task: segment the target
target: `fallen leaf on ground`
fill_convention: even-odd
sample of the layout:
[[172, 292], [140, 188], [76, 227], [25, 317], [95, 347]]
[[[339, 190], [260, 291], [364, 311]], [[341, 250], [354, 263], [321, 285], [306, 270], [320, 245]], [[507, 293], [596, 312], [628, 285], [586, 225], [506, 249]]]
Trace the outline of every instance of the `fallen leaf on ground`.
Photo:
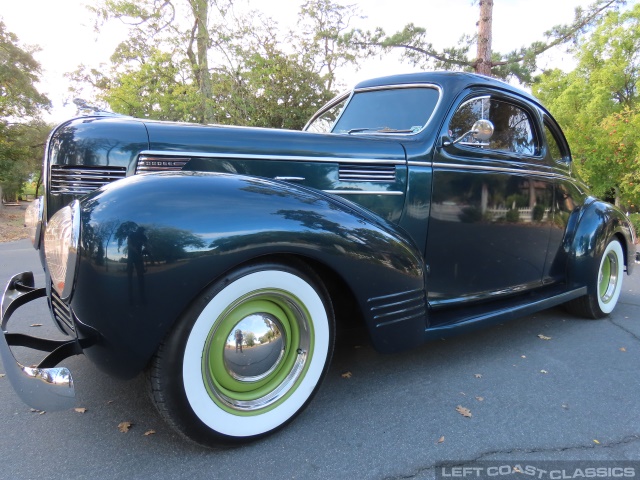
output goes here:
[[622, 352], [626, 352], [626, 348], [625, 347], [621, 347], [619, 350]]
[[40, 323], [33, 323], [35, 324], [31, 324], [30, 327], [40, 327], [44, 325]]
[[478, 396], [474, 397], [476, 398], [476, 400], [481, 402], [484, 401], [484, 397]]
[[74, 411], [78, 413], [85, 413], [87, 410], [87, 408], [83, 407], [76, 407], [78, 408], [74, 408]]
[[347, 379], [352, 377], [352, 373], [350, 371], [346, 371], [348, 372], [345, 372], [341, 374], [342, 378], [347, 378]]
[[597, 444], [601, 444], [600, 443], [597, 439], [594, 439], [593, 442]]
[[443, 443], [445, 439], [445, 437], [443, 436], [441, 436], [438, 441], [437, 443]]
[[118, 429], [123, 433], [127, 433], [132, 426], [134, 424], [130, 422], [122, 422], [118, 425]]
[[0, 378], [2, 378], [6, 376], [6, 374], [0, 374]]
[[549, 337], [542, 334], [538, 334], [538, 338], [542, 339], [543, 340], [549, 340], [553, 337]]
[[523, 359], [527, 357], [525, 355], [521, 355], [521, 359], [522, 357]]
[[477, 374], [479, 373], [473, 375], [475, 376], [473, 377], [478, 378], [482, 378], [482, 374]]
[[540, 370], [540, 373], [545, 374], [546, 374], [549, 372], [545, 370]]
[[30, 412], [36, 413], [40, 415], [42, 415], [46, 413], [46, 411], [40, 410], [34, 408], [30, 408]]
[[460, 414], [465, 417], [470, 418], [472, 417], [471, 411], [467, 408], [463, 407], [460, 405], [459, 404], [456, 408], [456, 411]]
[[142, 435], [147, 436], [149, 436], [155, 434], [156, 432], [155, 430], [151, 429], [147, 431]]

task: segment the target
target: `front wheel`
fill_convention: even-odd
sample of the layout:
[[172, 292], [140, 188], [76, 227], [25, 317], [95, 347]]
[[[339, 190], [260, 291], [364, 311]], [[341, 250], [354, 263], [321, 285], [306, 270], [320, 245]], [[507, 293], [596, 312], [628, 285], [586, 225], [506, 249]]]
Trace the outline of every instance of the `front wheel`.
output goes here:
[[208, 445], [233, 444], [261, 437], [282, 427], [304, 409], [317, 390], [326, 371], [333, 351], [334, 331], [334, 318], [328, 294], [316, 276], [302, 265], [294, 267], [288, 265], [264, 263], [237, 270], [209, 287], [186, 313], [160, 347], [152, 363], [149, 374], [152, 397], [159, 411], [174, 428], [197, 443]]
[[618, 301], [621, 292], [624, 272], [624, 254], [620, 242], [615, 239], [611, 239], [600, 258], [598, 272], [595, 278], [590, 279], [589, 290], [591, 293], [567, 303], [567, 307], [572, 313], [589, 318], [596, 319], [604, 317], [613, 311]]

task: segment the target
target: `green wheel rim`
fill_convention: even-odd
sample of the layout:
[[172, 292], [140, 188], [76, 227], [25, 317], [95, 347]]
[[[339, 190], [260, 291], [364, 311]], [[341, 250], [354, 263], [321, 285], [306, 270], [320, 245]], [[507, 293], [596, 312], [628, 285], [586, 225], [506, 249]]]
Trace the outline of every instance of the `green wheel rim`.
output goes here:
[[[202, 358], [202, 374], [204, 383], [211, 398], [216, 404], [228, 412], [240, 415], [255, 415], [274, 408], [287, 399], [299, 385], [308, 369], [309, 361], [313, 353], [314, 336], [312, 322], [309, 313], [301, 301], [290, 292], [272, 289], [265, 289], [253, 292], [237, 300], [221, 313], [214, 322], [206, 340]], [[283, 346], [284, 353], [272, 370], [265, 376], [256, 381], [241, 381], [236, 378], [225, 368], [224, 355], [227, 340], [238, 324], [252, 314], [267, 314], [275, 318], [282, 328]]]
[[599, 276], [599, 292], [600, 298], [603, 303], [608, 303], [613, 297], [616, 290], [618, 279], [618, 258], [614, 251], [609, 251], [603, 260]]

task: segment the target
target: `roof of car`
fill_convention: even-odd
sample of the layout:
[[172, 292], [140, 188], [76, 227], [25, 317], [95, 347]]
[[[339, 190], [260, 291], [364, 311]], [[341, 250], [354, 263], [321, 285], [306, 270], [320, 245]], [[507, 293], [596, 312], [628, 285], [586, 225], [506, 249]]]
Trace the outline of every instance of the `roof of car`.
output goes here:
[[498, 79], [473, 73], [463, 72], [439, 71], [423, 72], [388, 76], [371, 79], [360, 82], [354, 87], [357, 89], [391, 85], [416, 84], [425, 83], [436, 84], [443, 88], [455, 85], [455, 89], [462, 89], [470, 86], [481, 85], [491, 86], [518, 94], [538, 103], [540, 102], [529, 93], [517, 87]]

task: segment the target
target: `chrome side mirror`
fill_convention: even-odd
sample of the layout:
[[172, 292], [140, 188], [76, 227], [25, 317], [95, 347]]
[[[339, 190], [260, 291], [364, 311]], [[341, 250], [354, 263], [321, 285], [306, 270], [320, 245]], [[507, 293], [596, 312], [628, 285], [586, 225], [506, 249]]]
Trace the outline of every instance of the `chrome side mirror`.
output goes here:
[[494, 126], [490, 120], [482, 119], [475, 122], [472, 128], [472, 134], [474, 138], [482, 142], [485, 142], [491, 138], [494, 132]]
[[[492, 122], [486, 119], [480, 119], [473, 124], [472, 129], [468, 131], [453, 141], [445, 141], [442, 145], [446, 147], [453, 144], [458, 144], [474, 146], [488, 146], [487, 141], [493, 136], [494, 130], [494, 126]], [[473, 141], [462, 141], [470, 135], [471, 135]]]

